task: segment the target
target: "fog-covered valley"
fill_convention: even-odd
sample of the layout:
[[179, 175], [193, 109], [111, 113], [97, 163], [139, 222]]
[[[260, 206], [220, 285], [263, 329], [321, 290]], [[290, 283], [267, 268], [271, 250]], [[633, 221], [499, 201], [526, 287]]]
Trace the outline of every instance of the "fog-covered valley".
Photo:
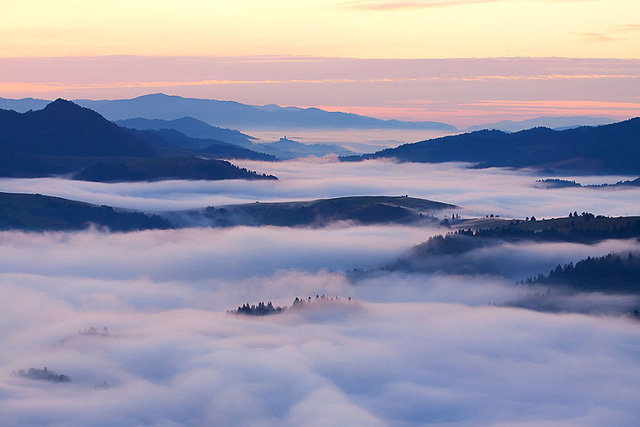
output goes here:
[[[319, 228], [262, 227], [192, 228], [114, 233], [102, 229], [37, 233], [6, 231], [0, 233], [1, 334], [5, 343], [0, 359], [0, 424], [5, 425], [341, 425], [633, 425], [637, 419], [637, 401], [640, 396], [640, 325], [630, 313], [640, 307], [638, 295], [572, 292], [515, 283], [563, 264], [613, 253], [640, 253], [640, 245], [634, 238], [592, 242], [503, 242], [434, 261], [443, 267], [420, 272], [385, 268], [431, 237], [453, 231], [435, 223], [428, 226], [385, 225], [365, 226], [345, 222]], [[301, 200], [354, 195], [406, 195], [454, 204], [459, 208], [438, 212], [439, 220], [457, 214], [463, 219], [493, 215], [501, 218], [560, 217], [576, 210], [611, 216], [636, 215], [640, 189], [534, 188], [535, 180], [546, 176], [500, 169], [470, 170], [463, 164], [399, 164], [380, 160], [348, 165], [331, 159], [308, 159], [276, 163], [244, 162], [241, 166], [278, 175], [279, 182], [225, 181], [172, 181], [108, 184], [50, 178], [1, 180], [2, 191], [35, 193], [152, 212], [183, 210], [240, 202]], [[316, 299], [316, 295], [354, 300], [354, 305], [315, 305], [270, 316], [244, 316], [226, 312], [246, 303], [270, 302], [288, 307], [296, 297]], [[533, 296], [553, 298], [553, 310], [532, 310], [508, 306]], [[52, 378], [66, 374], [71, 382], [37, 379], [24, 373], [32, 367]], [[596, 182], [617, 182], [617, 177], [581, 177]]]

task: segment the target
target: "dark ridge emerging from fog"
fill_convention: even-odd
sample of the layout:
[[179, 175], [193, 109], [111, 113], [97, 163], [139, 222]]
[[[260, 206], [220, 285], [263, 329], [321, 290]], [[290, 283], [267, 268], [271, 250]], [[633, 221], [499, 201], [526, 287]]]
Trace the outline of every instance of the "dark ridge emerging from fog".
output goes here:
[[218, 207], [208, 207], [203, 211], [193, 211], [170, 214], [169, 218], [174, 221], [185, 221], [215, 227], [225, 227], [242, 225], [254, 226], [320, 227], [342, 221], [348, 221], [361, 224], [438, 224], [438, 219], [431, 214], [444, 209], [455, 209], [455, 205], [405, 196], [355, 196], [349, 197], [305, 201], [270, 203], [257, 202], [248, 204], [231, 205]]
[[276, 156], [260, 152], [222, 141], [211, 139], [192, 138], [179, 131], [171, 129], [164, 129], [160, 130], [131, 130], [132, 133], [152, 147], [160, 157], [186, 157], [195, 155], [215, 159], [243, 159], [269, 161], [274, 161], [278, 160]]
[[[206, 140], [216, 140], [248, 148], [252, 146], [252, 140], [258, 139], [237, 130], [217, 127], [192, 117], [184, 117], [172, 120], [152, 119], [147, 119], [138, 117], [124, 120], [117, 120], [115, 123], [123, 127], [139, 130], [154, 130], [173, 129], [178, 131], [191, 138]], [[192, 144], [190, 148], [203, 148], [207, 145]]]
[[227, 161], [194, 157], [168, 157], [155, 159], [136, 159], [123, 162], [105, 160], [83, 169], [74, 176], [75, 179], [87, 181], [102, 182], [121, 182], [154, 181], [169, 179], [202, 180], [217, 180], [234, 179], [257, 180], [278, 180], [274, 175], [259, 174], [234, 165]]
[[357, 161], [369, 159], [393, 158], [399, 161], [433, 163], [457, 161], [474, 163], [479, 168], [495, 167], [534, 168], [560, 173], [601, 174], [636, 174], [640, 172], [640, 117], [625, 121], [596, 127], [586, 127], [557, 131], [547, 128], [535, 128], [515, 133], [507, 133], [496, 130], [485, 130], [402, 145], [396, 148], [383, 150], [376, 153], [341, 158], [345, 161]]
[[574, 180], [554, 179], [545, 179], [536, 181], [536, 187], [541, 188], [555, 189], [556, 188], [581, 187], [586, 188], [600, 188], [623, 187], [640, 187], [640, 177], [633, 180], [623, 180], [619, 181], [614, 184], [606, 184], [588, 185], [584, 185], [579, 183]]
[[166, 229], [171, 228], [170, 224], [160, 216], [143, 213], [117, 210], [108, 206], [100, 206], [54, 197], [39, 195], [4, 193], [0, 193], [0, 230], [53, 231], [81, 230], [93, 226], [107, 228], [113, 231], [129, 231], [149, 229]]
[[580, 215], [571, 213], [571, 217], [537, 220], [533, 217], [525, 221], [491, 219], [492, 226], [486, 227], [480, 223], [476, 225], [477, 229], [465, 228], [465, 224], [473, 225], [473, 221], [461, 221], [454, 225], [462, 228], [449, 234], [435, 236], [411, 249], [410, 253], [385, 266], [385, 271], [434, 272], [438, 271], [454, 274], [493, 274], [502, 275], [510, 271], [510, 267], [494, 260], [490, 262], [485, 258], [465, 257], [471, 252], [479, 249], [496, 248], [503, 244], [526, 243], [565, 242], [587, 244], [592, 244], [610, 239], [627, 239], [640, 238], [640, 217], [621, 217], [613, 218], [601, 216], [597, 217], [590, 213], [584, 212]]
[[344, 221], [367, 225], [376, 224], [438, 224], [438, 219], [431, 214], [442, 209], [453, 209], [454, 205], [409, 197], [373, 196], [349, 197], [298, 202], [258, 203], [212, 207], [195, 210], [175, 212], [165, 212], [163, 216], [114, 208], [106, 205], [99, 206], [50, 196], [10, 193], [0, 193], [0, 230], [25, 230], [29, 231], [78, 230], [94, 226], [107, 228], [113, 231], [131, 231], [135, 230], [179, 228], [193, 226], [225, 227], [238, 226], [258, 226], [265, 225], [295, 227], [321, 227]]
[[43, 177], [55, 175], [65, 175], [79, 179], [108, 182], [174, 179], [277, 179], [271, 175], [255, 173], [216, 158], [247, 158], [263, 160], [274, 160], [270, 156], [211, 140], [198, 153], [181, 150], [175, 143], [187, 139], [184, 135], [172, 133], [172, 135], [139, 133], [117, 126], [94, 111], [79, 106], [69, 101], [58, 99], [41, 110], [20, 113], [10, 110], [0, 110], [0, 177]]
[[546, 275], [540, 274], [536, 277], [523, 280], [521, 284], [552, 286], [559, 287], [565, 287], [585, 292], [623, 293], [628, 294], [640, 294], [640, 255], [629, 252], [625, 254], [611, 254], [601, 257], [589, 257], [580, 261], [557, 266]]
[[508, 132], [517, 132], [537, 127], [547, 127], [557, 130], [561, 130], [583, 126], [597, 126], [615, 123], [616, 120], [604, 117], [575, 116], [565, 117], [544, 117], [546, 116], [519, 121], [505, 120], [497, 122], [470, 126], [465, 131], [470, 132], [481, 130], [492, 129]]
[[445, 123], [427, 121], [419, 122], [392, 120], [384, 120], [348, 113], [326, 111], [316, 108], [281, 107], [276, 105], [256, 106], [243, 104], [236, 102], [171, 96], [159, 93], [141, 96], [133, 99], [109, 100], [76, 100], [77, 103], [99, 112], [111, 120], [119, 120], [137, 117], [172, 120], [188, 116], [201, 120], [216, 126], [240, 128], [279, 129], [285, 128], [290, 129], [302, 128], [313, 129], [412, 129], [455, 131], [455, 127]]

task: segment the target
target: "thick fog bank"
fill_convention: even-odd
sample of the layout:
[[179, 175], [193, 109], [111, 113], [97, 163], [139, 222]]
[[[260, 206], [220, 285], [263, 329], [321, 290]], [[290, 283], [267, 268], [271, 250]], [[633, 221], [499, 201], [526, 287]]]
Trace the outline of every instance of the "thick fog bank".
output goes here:
[[[273, 426], [286, 425], [421, 425], [439, 423], [470, 425], [530, 423], [541, 425], [634, 425], [638, 416], [637, 401], [640, 396], [640, 329], [638, 323], [624, 318], [601, 318], [570, 314], [554, 315], [517, 309], [444, 303], [363, 303], [350, 315], [337, 315], [331, 310], [311, 316], [294, 312], [255, 318], [198, 309], [109, 307], [109, 300], [94, 307], [72, 306], [66, 301], [69, 290], [54, 286], [51, 292], [4, 285], [2, 319], [6, 350], [0, 357], [0, 410], [3, 425], [255, 425]], [[48, 369], [71, 378], [71, 382], [59, 383], [29, 379], [15, 375], [18, 370], [32, 367]], [[103, 282], [103, 290], [129, 283]], [[7, 309], [19, 301], [29, 301], [18, 310]], [[93, 325], [98, 333], [86, 332]]]
[[[238, 180], [210, 181], [165, 181], [150, 183], [128, 183], [106, 184], [50, 178], [32, 179], [0, 179], [0, 191], [37, 193], [90, 202], [134, 209], [156, 211], [190, 209], [212, 205], [217, 206], [225, 204], [314, 199], [358, 195], [407, 195], [455, 204], [463, 208], [459, 213], [465, 216], [483, 216], [491, 214], [519, 218], [534, 216], [538, 218], [567, 215], [574, 211], [585, 211], [612, 216], [639, 215], [637, 201], [640, 196], [640, 188], [612, 189], [579, 188], [547, 189], [534, 188], [535, 180], [550, 177], [523, 170], [490, 169], [480, 170], [468, 169], [468, 165], [451, 163], [439, 164], [396, 163], [389, 161], [369, 161], [357, 163], [341, 163], [334, 159], [311, 158], [282, 162], [239, 162], [240, 166], [278, 176], [280, 180], [262, 182]], [[636, 178], [625, 176], [609, 177], [581, 177], [581, 181], [600, 183]]]
[[[0, 337], [0, 422], [3, 426], [48, 425], [315, 425], [419, 425], [445, 423], [456, 425], [536, 424], [541, 425], [635, 425], [640, 394], [640, 323], [625, 315], [552, 314], [490, 305], [525, 299], [534, 290], [514, 285], [510, 279], [487, 275], [378, 273], [353, 283], [342, 271], [354, 267], [373, 267], [438, 231], [400, 227], [361, 227], [344, 229], [306, 230], [237, 228], [226, 230], [197, 229], [115, 234], [97, 232], [36, 234], [0, 232]], [[250, 317], [225, 313], [245, 302], [272, 301], [278, 305], [290, 305], [293, 299], [317, 294], [358, 300], [356, 306], [316, 307], [313, 311], [293, 310], [272, 316]], [[588, 307], [584, 296], [568, 296], [561, 311]], [[631, 301], [595, 295], [589, 298], [616, 308]], [[566, 247], [561, 250], [581, 257], [583, 248]], [[533, 252], [532, 259], [554, 250], [551, 246]], [[58, 378], [68, 375], [70, 383], [36, 378]], [[596, 251], [609, 250], [615, 243], [603, 243]], [[524, 250], [513, 258], [527, 263]], [[20, 375], [32, 368], [42, 375]]]
[[[500, 244], [433, 261], [436, 268], [427, 272], [381, 271], [384, 266], [410, 253], [410, 248], [447, 229], [391, 226], [353, 227], [344, 224], [328, 229], [296, 229], [272, 227], [199, 228], [114, 234], [95, 230], [73, 233], [0, 232], [0, 426], [79, 425], [112, 426], [131, 425], [366, 426], [479, 425], [636, 425], [640, 410], [640, 322], [625, 313], [638, 306], [637, 296], [548, 292], [546, 288], [515, 285], [516, 281], [581, 258], [639, 249], [636, 241], [606, 241], [593, 245], [558, 243]], [[96, 203], [148, 210], [185, 209], [227, 203], [377, 194], [408, 195], [458, 204], [461, 215], [544, 216], [566, 215], [576, 210], [610, 215], [637, 214], [638, 190], [607, 191], [590, 189], [540, 190], [531, 187], [536, 177], [527, 173], [501, 170], [470, 171], [459, 165], [400, 165], [389, 162], [346, 164], [320, 159], [294, 162], [242, 164], [280, 176], [279, 182], [264, 183], [240, 181], [200, 182], [174, 181], [132, 184], [100, 184], [58, 179], [0, 180], [1, 190], [48, 194]], [[242, 304], [272, 301], [276, 305], [291, 305], [295, 297], [323, 295], [358, 301], [354, 305], [309, 307], [260, 318], [226, 313]]]

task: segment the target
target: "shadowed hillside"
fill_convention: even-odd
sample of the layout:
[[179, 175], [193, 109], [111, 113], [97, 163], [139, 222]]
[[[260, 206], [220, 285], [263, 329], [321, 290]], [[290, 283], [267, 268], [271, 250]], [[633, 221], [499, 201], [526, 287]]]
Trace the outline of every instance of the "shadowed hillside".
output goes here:
[[380, 158], [393, 158], [400, 161], [432, 163], [458, 161], [475, 163], [477, 167], [511, 167], [518, 168], [531, 167], [561, 172], [605, 174], [640, 173], [640, 117], [622, 122], [595, 127], [586, 127], [557, 131], [546, 128], [535, 128], [515, 133], [507, 133], [496, 130], [485, 130], [402, 145], [396, 148], [383, 150], [376, 153], [341, 158], [345, 161], [356, 161]]
[[[204, 149], [197, 153], [179, 149], [174, 143], [189, 138], [177, 132], [151, 134], [134, 131], [120, 127], [93, 111], [61, 99], [57, 99], [42, 110], [20, 113], [10, 110], [0, 110], [0, 176], [11, 177], [43, 177], [55, 175], [64, 175], [72, 178], [106, 182], [172, 179], [276, 179], [272, 176], [252, 172], [219, 160], [209, 160], [205, 158], [229, 158], [233, 157], [266, 160], [274, 160], [271, 156], [253, 152], [239, 147], [207, 141]], [[157, 150], [147, 142], [156, 146]]]
[[55, 231], [85, 229], [90, 226], [106, 227], [113, 231], [126, 231], [150, 229], [167, 229], [172, 227], [167, 221], [159, 216], [137, 212], [120, 211], [108, 206], [100, 206], [48, 196], [12, 193], [0, 193], [0, 230]]
[[455, 205], [404, 196], [395, 197], [391, 196], [359, 196], [298, 202], [256, 203], [216, 207], [208, 207], [202, 214], [209, 225], [216, 226], [228, 226], [245, 225], [258, 226], [262, 225], [285, 226], [324, 226], [334, 222], [349, 221], [361, 224], [384, 224], [388, 223], [403, 224], [437, 223], [439, 221], [431, 214], [440, 210], [455, 208]]

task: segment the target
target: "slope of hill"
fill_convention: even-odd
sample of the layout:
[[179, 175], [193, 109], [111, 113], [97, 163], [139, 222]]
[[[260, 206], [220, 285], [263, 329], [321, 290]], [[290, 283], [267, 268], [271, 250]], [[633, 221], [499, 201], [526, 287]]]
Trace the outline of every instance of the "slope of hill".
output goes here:
[[[278, 141], [267, 143], [254, 143], [255, 138], [241, 133], [235, 130], [217, 128], [201, 121], [190, 117], [174, 120], [148, 119], [140, 118], [125, 120], [115, 122], [129, 128], [135, 129], [148, 135], [151, 132], [157, 132], [161, 138], [153, 137], [146, 141], [155, 148], [159, 148], [158, 141], [167, 140], [180, 147], [191, 150], [202, 150], [201, 154], [216, 155], [220, 154], [222, 158], [239, 158], [271, 161], [279, 159], [284, 160], [312, 156], [322, 157], [331, 154], [342, 156], [353, 154], [350, 150], [331, 144], [305, 144], [289, 139], [285, 136]], [[228, 156], [229, 149], [225, 150], [219, 144], [230, 143], [252, 151], [243, 151], [235, 150], [232, 157]]]
[[[215, 140], [237, 145], [247, 148], [252, 148], [252, 140], [258, 139], [235, 130], [216, 127], [192, 117], [183, 117], [175, 120], [147, 119], [138, 117], [124, 120], [117, 120], [115, 123], [123, 127], [140, 130], [152, 130], [173, 129], [179, 131], [188, 137], [206, 140]], [[184, 148], [204, 148], [204, 146], [192, 146]]]
[[191, 156], [195, 154], [217, 159], [244, 159], [270, 161], [274, 161], [278, 160], [276, 156], [256, 151], [236, 145], [212, 139], [205, 139], [189, 137], [177, 130], [169, 129], [163, 129], [159, 130], [130, 130], [155, 149], [160, 156], [174, 155]]
[[[430, 272], [441, 271], [459, 274], [493, 274], [500, 275], [513, 268], [506, 263], [477, 256], [466, 256], [484, 247], [484, 254], [490, 254], [490, 248], [496, 248], [504, 244], [564, 242], [591, 244], [610, 239], [640, 239], [640, 217], [603, 217], [584, 212], [581, 215], [543, 220], [497, 220], [493, 219], [489, 222], [461, 221], [459, 227], [465, 227], [446, 235], [438, 235], [412, 248], [410, 252], [389, 264], [385, 269], [392, 271], [411, 271]], [[474, 226], [475, 230], [464, 226]]]
[[609, 118], [601, 117], [574, 116], [572, 117], [540, 117], [519, 121], [505, 120], [493, 123], [489, 123], [471, 126], [466, 129], [467, 132], [489, 129], [499, 130], [507, 132], [517, 132], [537, 127], [546, 127], [558, 130], [566, 129], [583, 126], [596, 126], [615, 123], [617, 121]]
[[535, 186], [538, 188], [542, 188], [551, 189], [572, 187], [593, 188], [598, 188], [602, 189], [611, 188], [627, 188], [640, 187], [640, 177], [633, 180], [622, 180], [612, 184], [596, 184], [584, 185], [579, 183], [574, 180], [552, 179], [537, 180]]
[[348, 113], [327, 111], [315, 108], [280, 107], [276, 105], [260, 106], [247, 105], [232, 101], [223, 101], [206, 99], [186, 98], [161, 94], [150, 94], [131, 99], [113, 100], [76, 100], [77, 103], [99, 112], [111, 120], [120, 120], [138, 117], [154, 118], [168, 120], [189, 116], [217, 126], [248, 129], [292, 129], [301, 128], [314, 129], [343, 128], [366, 129], [417, 129], [455, 131], [455, 127], [448, 124], [437, 122], [415, 122], [392, 120], [384, 120]]
[[[208, 154], [187, 152], [172, 148], [173, 142], [189, 139], [175, 130], [170, 136], [142, 134], [116, 125], [95, 112], [59, 98], [41, 110], [20, 113], [10, 110], [0, 110], [0, 176], [19, 177], [38, 177], [62, 174], [80, 179], [115, 181], [138, 180], [155, 180], [171, 178], [190, 179], [275, 179], [275, 177], [248, 171], [219, 160], [209, 160], [200, 157], [235, 157], [273, 160], [270, 156], [251, 152], [235, 146], [218, 144], [211, 140], [206, 141]], [[163, 149], [162, 157], [146, 142], [152, 142]]]
[[[201, 212], [191, 211], [187, 213], [191, 221], [198, 222], [202, 225], [221, 227], [241, 225], [256, 226], [266, 225], [296, 227], [294, 226], [320, 227], [340, 221], [349, 221], [361, 224], [407, 224], [434, 223], [439, 221], [431, 214], [445, 209], [454, 209], [455, 205], [404, 196], [355, 196], [349, 197], [305, 201], [270, 203], [257, 203], [210, 207]], [[171, 216], [177, 220], [186, 213], [175, 213]]]
[[511, 134], [495, 130], [485, 130], [402, 145], [396, 148], [383, 150], [376, 153], [342, 158], [346, 161], [357, 161], [376, 158], [394, 158], [401, 161], [435, 163], [439, 162], [458, 161], [475, 163], [477, 167], [531, 167], [562, 172], [604, 174], [635, 174], [640, 172], [640, 117], [625, 121], [597, 127], [583, 127], [560, 131], [556, 131], [546, 128], [536, 128]]
[[577, 290], [595, 292], [640, 294], [640, 256], [630, 253], [624, 254], [609, 254], [605, 256], [593, 258], [589, 257], [575, 263], [570, 263], [563, 266], [559, 265], [546, 275], [541, 274], [536, 277], [523, 280], [521, 284], [537, 284], [571, 288]]
[[218, 180], [235, 179], [258, 180], [278, 180], [274, 175], [261, 174], [236, 166], [225, 160], [207, 159], [196, 157], [162, 157], [154, 159], [129, 159], [123, 162], [104, 160], [96, 163], [81, 170], [75, 175], [75, 179], [99, 182], [119, 182], [154, 181], [168, 179], [201, 180]]
[[128, 211], [119, 211], [107, 206], [100, 206], [54, 197], [39, 195], [12, 193], [0, 193], [0, 230], [10, 230], [15, 229], [31, 231], [76, 230], [84, 229], [90, 226], [106, 227], [113, 231], [128, 231], [150, 229], [166, 229], [171, 228], [170, 224], [160, 216]]
[[96, 112], [79, 106], [69, 101], [58, 99], [41, 110], [27, 112], [22, 114], [9, 110], [0, 110], [0, 146], [4, 150], [16, 153], [26, 153], [40, 155], [67, 156], [116, 156], [139, 157], [155, 157], [155, 152], [149, 146], [124, 129], [106, 120]]

